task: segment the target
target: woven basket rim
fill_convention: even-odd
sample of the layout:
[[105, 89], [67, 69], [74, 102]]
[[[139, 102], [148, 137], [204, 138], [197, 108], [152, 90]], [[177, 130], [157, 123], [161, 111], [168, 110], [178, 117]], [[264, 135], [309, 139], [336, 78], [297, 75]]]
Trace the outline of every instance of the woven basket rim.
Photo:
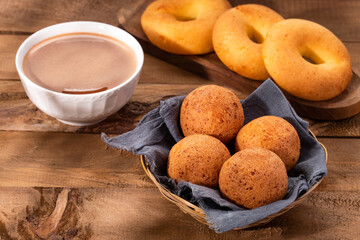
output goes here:
[[[160, 192], [166, 199], [175, 204], [185, 213], [190, 215], [200, 222], [209, 226], [212, 225], [206, 221], [206, 215], [203, 209], [193, 204], [174, 194], [158, 182], [155, 177], [151, 172], [149, 168], [149, 165], [143, 155], [140, 155], [141, 164], [144, 170], [148, 176], [154, 183], [156, 185]], [[256, 222], [241, 228], [235, 228], [232, 230], [239, 230], [248, 228], [253, 227], [264, 224], [269, 222], [276, 217], [281, 215], [298, 205], [322, 182], [323, 178], [321, 178], [318, 182], [311, 187], [306, 193], [299, 197], [293, 202], [289, 205], [278, 212]], [[325, 154], [325, 161], [327, 164], [328, 156], [326, 147], [320, 142], [318, 140], [314, 134], [309, 130], [309, 132], [312, 136], [321, 146], [324, 150]]]

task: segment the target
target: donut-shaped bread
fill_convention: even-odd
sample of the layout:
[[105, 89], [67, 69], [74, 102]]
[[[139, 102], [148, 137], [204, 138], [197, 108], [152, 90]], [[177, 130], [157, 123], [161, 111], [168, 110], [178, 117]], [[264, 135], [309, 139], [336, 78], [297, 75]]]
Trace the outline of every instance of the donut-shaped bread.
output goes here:
[[227, 0], [157, 0], [149, 5], [141, 16], [141, 25], [144, 32], [148, 38], [153, 44], [161, 49], [171, 53], [187, 55], [205, 54], [213, 51], [212, 40], [212, 30], [216, 20], [222, 13], [231, 7]]
[[224, 163], [221, 169], [219, 177], [219, 187], [222, 194], [231, 201], [246, 208], [253, 209], [273, 202], [282, 199], [286, 194], [288, 186], [288, 179], [286, 170], [284, 165], [280, 158], [274, 153], [266, 149], [260, 148], [256, 148], [252, 149], [246, 149], [236, 153]]
[[269, 29], [276, 23], [283, 20], [283, 17], [271, 9], [262, 5], [252, 4], [247, 4], [241, 5], [228, 10], [220, 16], [214, 27], [213, 34], [213, 43], [215, 52], [221, 61], [230, 69], [245, 77], [256, 80], [264, 80], [270, 77], [263, 63], [262, 50], [262, 43], [264, 40]]
[[[330, 31], [324, 27], [316, 23], [307, 20], [297, 19], [288, 19], [275, 24], [268, 33], [263, 45], [263, 57], [266, 68], [273, 79], [281, 88], [293, 95], [306, 100], [317, 101], [327, 100], [333, 98], [343, 92], [349, 83], [352, 77], [352, 72], [350, 56], [344, 44]], [[304, 59], [310, 59], [310, 62]]]
[[300, 155], [300, 140], [296, 130], [291, 124], [284, 119], [276, 116], [265, 116], [254, 119], [243, 127], [236, 136], [235, 145], [235, 149], [238, 151], [245, 149], [257, 147], [265, 148], [272, 151], [279, 156], [284, 163], [287, 170], [289, 170], [296, 165]]
[[226, 88], [214, 85], [208, 85], [197, 88], [187, 95], [181, 106], [180, 113], [180, 124], [184, 135], [188, 136], [196, 133], [210, 135], [217, 138], [225, 144], [231, 141], [236, 135], [243, 125], [244, 119], [244, 112], [240, 101], [234, 93]]
[[224, 162], [231, 157], [230, 152], [222, 142], [215, 138], [207, 135], [195, 134], [184, 138], [174, 145], [171, 150], [168, 159], [168, 176], [177, 180], [182, 180], [212, 188], [218, 188], [218, 179], [220, 170]]

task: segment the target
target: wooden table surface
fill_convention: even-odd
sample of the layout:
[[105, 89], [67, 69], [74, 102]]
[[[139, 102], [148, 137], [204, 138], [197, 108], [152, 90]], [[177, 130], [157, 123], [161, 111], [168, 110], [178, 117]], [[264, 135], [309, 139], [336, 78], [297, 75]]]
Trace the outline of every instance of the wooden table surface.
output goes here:
[[[109, 148], [100, 139], [101, 131], [115, 136], [133, 129], [145, 114], [159, 105], [159, 101], [177, 95], [184, 95], [200, 85], [211, 84], [209, 80], [196, 76], [146, 54], [142, 76], [133, 96], [121, 110], [101, 123], [87, 127], [74, 127], [65, 125], [44, 114], [32, 104], [25, 94], [14, 65], [15, 54], [21, 43], [32, 33], [44, 27], [57, 23], [75, 20], [89, 20], [118, 25], [116, 14], [120, 7], [126, 7], [126, 1], [108, 0], [103, 1], [93, 0], [68, 1], [64, 0], [0, 0], [0, 240], [25, 239], [237, 239], [360, 239], [360, 114], [342, 121], [317, 121], [308, 119], [311, 129], [328, 150], [328, 175], [315, 191], [310, 194], [303, 203], [265, 225], [251, 229], [218, 234], [181, 211], [177, 206], [163, 198], [155, 186], [144, 173], [138, 157], [128, 152]], [[316, 21], [333, 31], [345, 44], [351, 55], [354, 71], [360, 76], [360, 1], [352, 0], [296, 0], [290, 1], [279, 0], [275, 1], [241, 1], [259, 3], [269, 6], [287, 18], [302, 18]], [[236, 92], [241, 99], [245, 98], [247, 94]]]

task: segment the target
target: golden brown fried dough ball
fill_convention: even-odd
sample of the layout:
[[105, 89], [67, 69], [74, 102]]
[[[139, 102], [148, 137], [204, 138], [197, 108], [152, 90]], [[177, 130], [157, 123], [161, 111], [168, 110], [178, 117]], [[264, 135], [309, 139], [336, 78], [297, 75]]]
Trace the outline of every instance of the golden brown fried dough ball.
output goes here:
[[222, 87], [214, 85], [206, 85], [193, 90], [184, 100], [181, 107], [180, 116], [180, 120], [181, 128], [185, 136], [188, 136], [196, 133], [210, 135], [217, 138], [226, 144], [232, 140], [243, 125], [244, 117], [243, 109], [239, 99], [237, 97], [232, 91]]
[[291, 124], [284, 119], [276, 116], [264, 116], [253, 120], [244, 126], [237, 135], [235, 143], [235, 149], [237, 151], [249, 148], [260, 147], [265, 148], [274, 152], [281, 158], [285, 165], [288, 172], [293, 166], [295, 166], [300, 155], [300, 140], [296, 130]]
[[173, 146], [170, 152], [168, 160], [168, 176], [177, 180], [182, 180], [212, 188], [218, 187], [218, 178], [220, 170], [224, 162], [231, 157], [228, 149], [226, 147], [222, 142], [215, 138], [207, 135], [194, 134], [184, 138]]
[[238, 152], [225, 162], [220, 172], [219, 179], [219, 185], [221, 192], [225, 197], [239, 205], [249, 209], [253, 209], [273, 202], [282, 199], [286, 194], [288, 186], [288, 179], [286, 170], [284, 164], [276, 154], [266, 149], [260, 148], [256, 148], [252, 149], [246, 149]]

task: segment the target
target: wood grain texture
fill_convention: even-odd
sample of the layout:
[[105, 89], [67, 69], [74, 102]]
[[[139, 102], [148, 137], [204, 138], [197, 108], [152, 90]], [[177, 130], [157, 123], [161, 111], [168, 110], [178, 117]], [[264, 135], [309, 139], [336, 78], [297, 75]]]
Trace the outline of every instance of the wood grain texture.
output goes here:
[[[208, 84], [209, 82], [198, 77], [194, 77], [196, 81], [190, 83], [185, 80], [186, 84], [168, 84], [164, 83], [160, 84], [153, 83], [147, 84], [139, 84], [129, 102], [120, 110], [101, 123], [86, 127], [76, 127], [63, 124], [59, 122], [55, 119], [45, 114], [33, 105], [27, 97], [20, 82], [21, 81], [0, 81], [0, 110], [0, 130], [35, 131], [75, 132], [90, 133], [99, 133], [104, 132], [114, 134], [120, 134], [132, 130], [143, 116], [159, 105], [159, 100], [164, 100], [177, 95], [184, 95], [201, 85]], [[308, 119], [310, 125], [310, 129], [318, 137], [330, 136], [345, 137], [356, 137], [360, 136], [360, 114], [344, 120], [334, 121], [319, 121]], [[155, 77], [149, 81], [156, 81], [157, 70], [151, 68], [143, 72], [143, 80], [149, 77], [148, 73]], [[186, 75], [191, 73], [182, 72], [177, 74], [175, 70], [172, 75], [174, 80], [181, 82], [181, 76], [183, 73]], [[240, 99], [246, 98], [246, 95], [237, 91], [236, 94]], [[201, 83], [199, 85], [194, 83]]]
[[[133, 8], [137, 6], [130, 0], [123, 1], [117, 0], [107, 0], [103, 1], [95, 0], [82, 0], [73, 2], [64, 0], [53, 1], [49, 0], [29, 0], [24, 2], [20, 0], [4, 0], [0, 2], [0, 31], [21, 32], [34, 32], [46, 26], [61, 22], [79, 20], [87, 20], [104, 22], [113, 25], [117, 25], [116, 12], [121, 8]], [[235, 0], [231, 0], [232, 5], [251, 3], [256, 3], [266, 5], [273, 8], [286, 18], [303, 18], [317, 22], [327, 27], [344, 41], [358, 41], [360, 38], [360, 20], [358, 17], [359, 1], [355, 0], [338, 1], [336, 0], [321, 0], [315, 2], [311, 0], [294, 0], [290, 2], [286, 0], [267, 1], [255, 0], [249, 0], [243, 1]]]
[[31, 33], [47, 26], [62, 22], [71, 21], [97, 21], [115, 25], [117, 24], [116, 15], [116, 11], [123, 5], [123, 1], [105, 0], [106, 1], [93, 0], [87, 1], [89, 0], [70, 1], [64, 0], [57, 1], [45, 0], [47, 1], [39, 0], [22, 1], [20, 0], [4, 0], [0, 2], [0, 31], [9, 32]]
[[[102, 122], [91, 126], [83, 127], [76, 127], [63, 124], [42, 112], [34, 105], [30, 101], [22, 89], [20, 82], [6, 81], [0, 81], [0, 109], [0, 130], [15, 130], [38, 131], [84, 132], [87, 133], [98, 133], [102, 132], [111, 133], [123, 133], [135, 128], [140, 119], [151, 110], [155, 108], [159, 105], [160, 101], [179, 95], [183, 95], [188, 93], [200, 85], [182, 84], [139, 84], [136, 88], [134, 94], [128, 103], [119, 111]], [[246, 97], [239, 93], [237, 97]]]
[[321, 184], [315, 189], [318, 191], [339, 191], [360, 192], [360, 178], [359, 174], [360, 170], [360, 139], [348, 138], [317, 138], [326, 147], [328, 154], [328, 159], [327, 164], [328, 170], [328, 174], [323, 180]]
[[70, 189], [68, 188], [64, 188], [57, 196], [57, 197], [54, 209], [50, 215], [50, 216], [39, 219], [39, 222], [35, 231], [36, 235], [42, 239], [47, 239], [53, 235], [57, 228], [63, 216], [63, 215], [68, 203], [69, 193]]
[[350, 54], [351, 58], [353, 71], [358, 75], [360, 76], [360, 40], [357, 42], [344, 42], [344, 43]]
[[144, 174], [140, 164], [139, 157], [134, 155], [129, 152], [112, 149], [107, 148], [105, 143], [102, 142], [99, 135], [55, 133], [21, 132], [12, 132], [0, 131], [0, 186], [27, 187], [41, 186], [64, 187], [123, 187], [127, 186], [147, 188], [154, 187]]
[[360, 135], [360, 113], [355, 116], [347, 119], [334, 121], [322, 121], [318, 120], [306, 119], [309, 123], [310, 127], [310, 129], [316, 136], [321, 137], [359, 137]]
[[[1, 61], [0, 68], [0, 79], [19, 79], [19, 77], [16, 70], [15, 63], [15, 57], [17, 50], [20, 46], [23, 41], [27, 38], [27, 35], [10, 35], [6, 34], [4, 35], [0, 35], [0, 63]], [[1, 10], [1, 5], [0, 8]]]
[[[145, 236], [145, 239], [218, 239], [222, 240], [241, 239], [354, 239], [360, 232], [357, 226], [360, 222], [359, 205], [359, 193], [340, 192], [336, 195], [332, 192], [314, 192], [300, 205], [263, 226], [246, 230], [232, 231], [222, 234], [218, 234], [184, 213], [173, 204], [163, 198], [155, 189], [90, 188], [70, 189], [68, 204], [63, 217], [54, 233], [48, 239], [79, 239], [83, 240], [102, 239], [141, 239]], [[2, 188], [0, 190], [0, 202], [8, 204], [8, 208], [0, 209], [0, 236], [5, 240], [22, 239], [38, 239], [34, 233], [38, 226], [38, 221], [49, 216], [55, 207], [55, 203], [59, 193], [63, 189], [53, 188]]]
[[320, 0], [316, 1], [308, 0], [298, 0], [294, 1], [280, 0], [271, 0], [267, 1], [257, 0], [229, 0], [232, 4], [234, 6], [240, 2], [241, 4], [254, 3], [265, 5], [280, 13], [285, 18], [301, 18], [316, 22], [324, 26], [333, 32], [343, 41], [359, 41], [360, 20], [357, 16], [360, 8], [360, 2], [356, 0], [336, 1], [338, 0]]
[[[27, 187], [39, 186], [46, 187], [120, 187], [155, 188], [143, 171], [138, 157], [126, 151], [122, 151], [106, 147], [97, 134], [54, 133], [0, 131], [0, 176], [0, 186]], [[330, 138], [320, 138], [319, 141], [323, 143], [327, 149], [329, 157], [328, 162], [329, 173], [317, 189], [324, 191], [360, 191], [360, 164], [359, 159], [360, 139]]]

